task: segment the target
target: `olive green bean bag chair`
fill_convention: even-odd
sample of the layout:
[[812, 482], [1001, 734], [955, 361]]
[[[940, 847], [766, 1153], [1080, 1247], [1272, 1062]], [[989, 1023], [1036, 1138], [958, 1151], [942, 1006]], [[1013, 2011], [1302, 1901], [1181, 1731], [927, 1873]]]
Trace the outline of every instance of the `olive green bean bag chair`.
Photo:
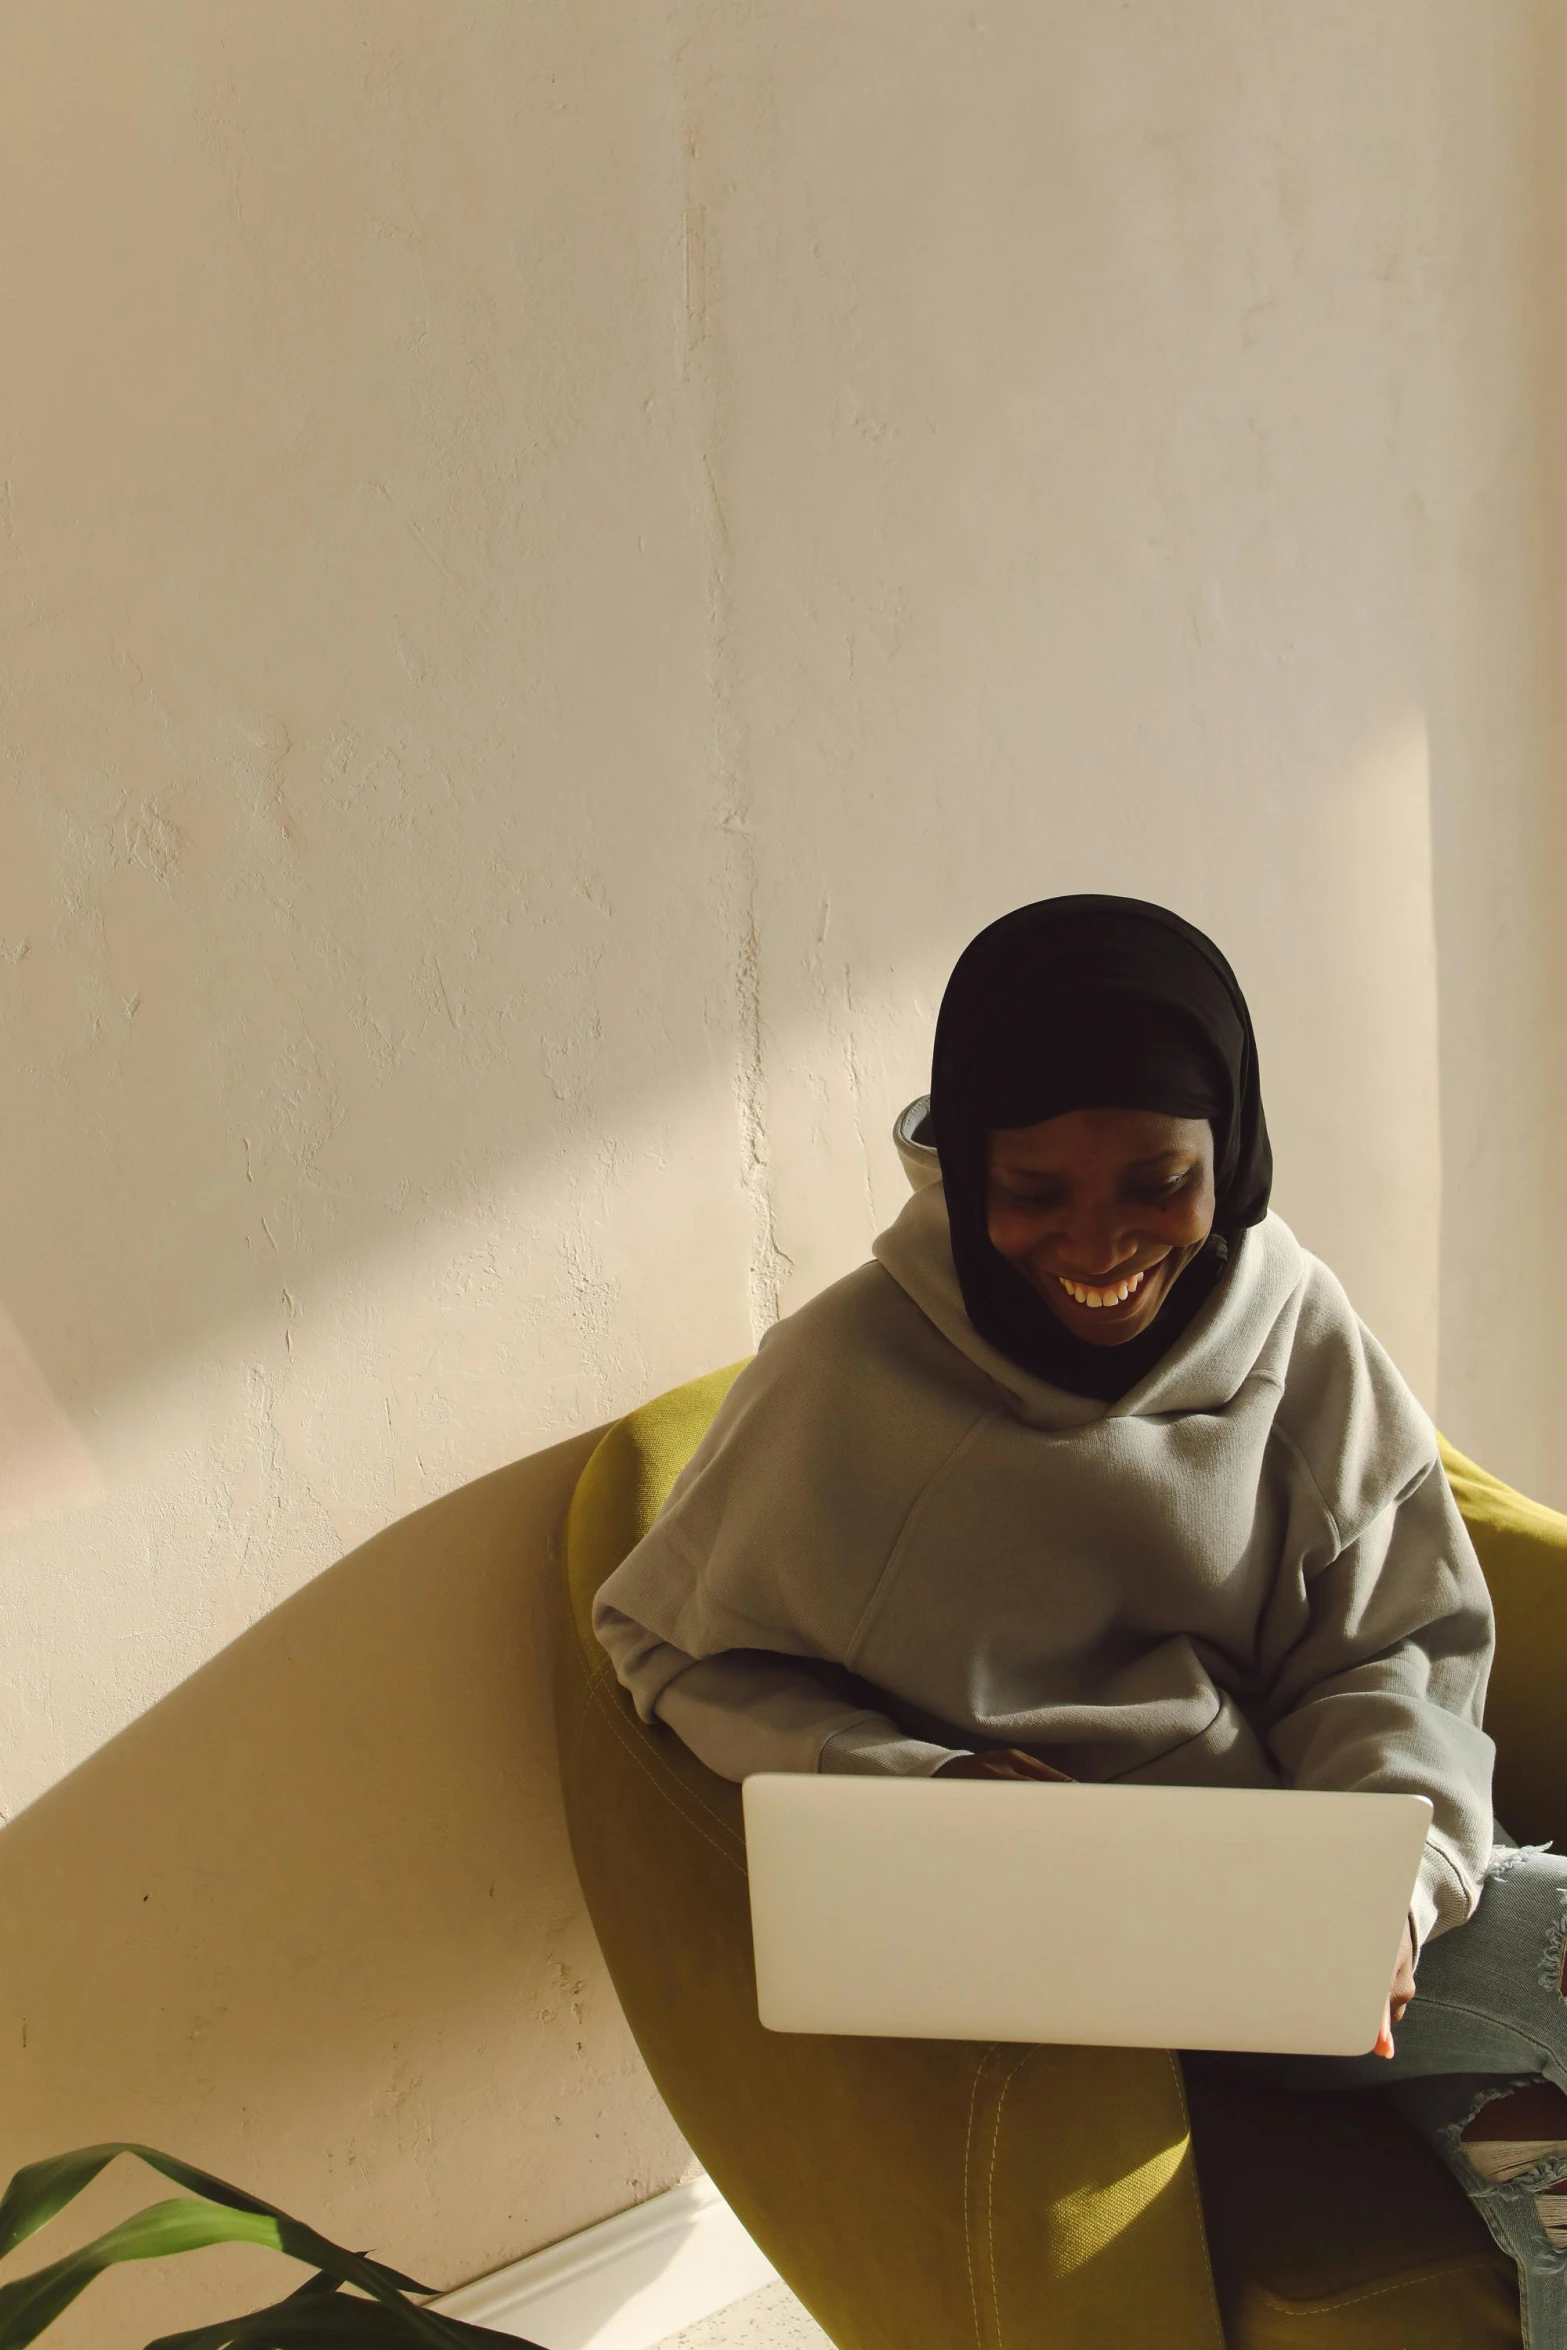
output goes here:
[[[769, 2035], [757, 2023], [739, 1789], [711, 1775], [665, 1728], [640, 1722], [590, 1632], [593, 1593], [652, 1520], [736, 1373], [729, 1369], [659, 1398], [610, 1430], [586, 1466], [569, 1514], [558, 1666], [558, 1739], [571, 1839], [591, 1917], [638, 2044], [681, 2129], [734, 2210], [840, 2350], [1365, 2350], [1517, 2350], [1520, 2338], [1513, 2271], [1447, 2171], [1375, 2092], [1310, 2097], [1237, 2090], [1194, 2079], [1189, 2101], [1176, 2057], [1155, 2051]], [[1558, 1733], [1567, 1650], [1567, 1523], [1449, 1452], [1448, 1470], [1495, 1596], [1500, 1638], [1487, 1724], [1499, 1742], [1497, 1809], [1519, 1840], [1544, 1840], [1567, 1828]]]

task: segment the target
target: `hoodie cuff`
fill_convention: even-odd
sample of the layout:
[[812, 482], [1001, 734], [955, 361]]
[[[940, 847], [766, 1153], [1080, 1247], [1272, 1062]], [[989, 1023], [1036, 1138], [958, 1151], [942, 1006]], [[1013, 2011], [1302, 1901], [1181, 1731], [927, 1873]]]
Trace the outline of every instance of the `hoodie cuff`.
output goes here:
[[1416, 1964], [1425, 1942], [1465, 1922], [1476, 1906], [1456, 1868], [1438, 1846], [1427, 1842], [1409, 1909]]
[[931, 1776], [947, 1761], [972, 1750], [950, 1748], [907, 1737], [887, 1718], [869, 1713], [828, 1737], [819, 1754], [817, 1768], [820, 1774]]

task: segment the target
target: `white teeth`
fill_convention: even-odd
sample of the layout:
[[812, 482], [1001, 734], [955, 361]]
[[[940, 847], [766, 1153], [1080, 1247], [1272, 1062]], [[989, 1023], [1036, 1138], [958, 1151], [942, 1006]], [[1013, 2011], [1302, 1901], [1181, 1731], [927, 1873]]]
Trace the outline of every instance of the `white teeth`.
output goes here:
[[1139, 1289], [1145, 1277], [1145, 1268], [1117, 1285], [1100, 1289], [1090, 1288], [1058, 1275], [1062, 1285], [1076, 1302], [1092, 1310], [1099, 1310], [1125, 1301]]

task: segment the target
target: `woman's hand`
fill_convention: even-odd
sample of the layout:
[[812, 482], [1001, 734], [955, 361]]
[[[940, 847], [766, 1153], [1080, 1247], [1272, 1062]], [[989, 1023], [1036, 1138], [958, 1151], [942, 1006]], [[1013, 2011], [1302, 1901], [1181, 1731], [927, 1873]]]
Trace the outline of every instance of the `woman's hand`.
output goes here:
[[1001, 1748], [956, 1756], [940, 1766], [933, 1776], [972, 1779], [1074, 1783], [1068, 1775], [1020, 1749]]
[[1412, 1925], [1406, 1920], [1398, 1960], [1382, 2025], [1373, 2052], [1390, 2059], [1395, 2052], [1391, 2026], [1401, 2021], [1416, 1993], [1414, 1966]]

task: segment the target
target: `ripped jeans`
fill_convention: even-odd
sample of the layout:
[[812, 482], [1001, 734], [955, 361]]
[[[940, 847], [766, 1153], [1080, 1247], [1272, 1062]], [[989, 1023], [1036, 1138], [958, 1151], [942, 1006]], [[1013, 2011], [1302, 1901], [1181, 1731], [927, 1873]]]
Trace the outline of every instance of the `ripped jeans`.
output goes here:
[[1499, 2245], [1517, 2263], [1525, 2350], [1567, 2350], [1567, 1891], [1567, 1860], [1541, 1847], [1517, 1848], [1501, 1831], [1478, 1909], [1468, 1923], [1428, 1943], [1418, 1963], [1416, 1996], [1396, 2030], [1393, 2059], [1244, 2058], [1241, 2063], [1288, 2087], [1311, 2090], [1374, 2086], [1384, 2089], [1457, 2176]]

